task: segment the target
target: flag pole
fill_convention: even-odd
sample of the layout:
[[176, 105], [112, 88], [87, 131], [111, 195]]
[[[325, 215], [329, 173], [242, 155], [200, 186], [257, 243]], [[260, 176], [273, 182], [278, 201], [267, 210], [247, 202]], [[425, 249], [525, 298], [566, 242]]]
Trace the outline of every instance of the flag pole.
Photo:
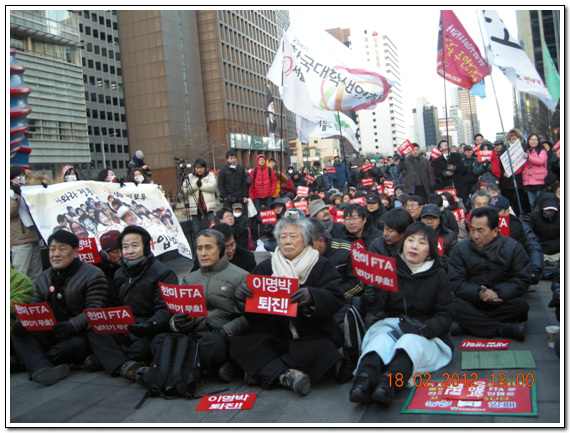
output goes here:
[[343, 165], [346, 158], [344, 146], [344, 138], [342, 134], [342, 128], [340, 120], [340, 115], [338, 110], [337, 113], [337, 121], [339, 126], [340, 136], [341, 137], [340, 142], [340, 147], [343, 163]]
[[480, 32], [484, 47], [485, 57], [489, 73], [491, 80], [493, 91], [495, 99], [504, 140], [504, 145], [506, 149], [510, 168], [511, 170], [517, 200], [521, 216], [523, 213], [523, 211], [519, 193], [514, 171], [508, 143], [508, 137], [506, 137], [503, 123], [495, 87], [488, 59], [487, 52], [487, 46], [485, 43], [485, 39], [483, 35], [479, 14], [476, 12]]

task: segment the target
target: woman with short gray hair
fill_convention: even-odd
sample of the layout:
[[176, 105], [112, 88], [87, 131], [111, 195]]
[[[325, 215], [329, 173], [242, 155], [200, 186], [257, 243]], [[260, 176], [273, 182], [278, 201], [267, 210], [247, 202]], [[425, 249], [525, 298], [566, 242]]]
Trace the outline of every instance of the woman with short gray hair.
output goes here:
[[[300, 289], [291, 295], [290, 302], [297, 304], [297, 317], [267, 314], [244, 313], [252, 327], [249, 335], [230, 338], [230, 358], [243, 368], [252, 383], [258, 383], [267, 390], [275, 382], [302, 395], [308, 395], [312, 386], [343, 359], [338, 350], [342, 343], [342, 336], [333, 316], [345, 303], [340, 287], [342, 279], [332, 264], [312, 248], [311, 226], [308, 220], [290, 216], [282, 219], [274, 230], [278, 246], [271, 258], [259, 264], [251, 273], [259, 275], [292, 278], [298, 278]], [[253, 296], [253, 291], [244, 284], [235, 292], [236, 305], [239, 311], [245, 311], [245, 298]]]

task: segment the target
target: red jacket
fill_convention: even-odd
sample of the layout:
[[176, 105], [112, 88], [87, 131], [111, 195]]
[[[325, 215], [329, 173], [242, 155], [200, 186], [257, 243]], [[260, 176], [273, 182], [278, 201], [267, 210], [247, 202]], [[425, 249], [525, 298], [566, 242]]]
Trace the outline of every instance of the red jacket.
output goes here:
[[275, 172], [272, 169], [270, 177], [267, 165], [259, 166], [259, 157], [266, 157], [263, 155], [257, 155], [257, 164], [256, 168], [250, 170], [249, 174], [252, 181], [252, 184], [249, 189], [249, 196], [252, 200], [258, 198], [266, 198], [271, 196], [275, 193], [277, 185], [277, 180]]

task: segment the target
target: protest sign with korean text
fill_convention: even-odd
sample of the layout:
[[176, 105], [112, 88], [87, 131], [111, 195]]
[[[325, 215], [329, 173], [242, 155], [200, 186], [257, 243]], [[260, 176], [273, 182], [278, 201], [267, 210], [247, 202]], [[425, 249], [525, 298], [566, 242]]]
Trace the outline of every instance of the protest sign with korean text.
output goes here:
[[415, 149], [411, 142], [407, 139], [397, 148], [398, 151], [401, 155], [406, 156]]
[[444, 255], [444, 249], [443, 242], [443, 238], [438, 238], [438, 249], [439, 255]]
[[277, 218], [276, 214], [274, 210], [267, 210], [263, 211], [260, 211], [259, 213], [261, 220], [262, 224], [276, 224], [277, 222]]
[[293, 202], [289, 200], [287, 200], [285, 204], [285, 207], [286, 209], [290, 209], [294, 208]]
[[373, 166], [373, 164], [371, 163], [367, 163], [362, 165], [362, 170], [365, 172], [369, 171]]
[[307, 183], [309, 184], [309, 185], [314, 183], [316, 179], [314, 176], [309, 174], [309, 175], [306, 176]]
[[477, 157], [477, 161], [480, 162], [486, 161], [490, 161], [494, 152], [493, 150], [486, 150], [484, 151], [479, 151]]
[[299, 287], [298, 279], [294, 278], [288, 278], [247, 274], [247, 287], [251, 289], [253, 293], [253, 298], [246, 298], [245, 312], [248, 312], [297, 317], [297, 303], [290, 303], [290, 296], [297, 291]]
[[437, 159], [442, 154], [437, 147], [434, 146], [431, 151], [430, 154], [430, 159]]
[[307, 186], [299, 186], [297, 189], [297, 193], [296, 191], [297, 196], [307, 196], [309, 192], [309, 187]]
[[297, 202], [293, 202], [293, 206], [298, 209], [300, 209], [303, 213], [308, 214], [308, 203], [305, 201], [299, 201]]
[[93, 309], [87, 309], [83, 311], [92, 329], [96, 334], [115, 333], [128, 333], [127, 325], [134, 324], [135, 320], [131, 310], [129, 306], [120, 306], [120, 307]]
[[507, 350], [510, 344], [510, 340], [502, 340], [468, 339], [464, 339], [459, 348], [463, 350]]
[[465, 210], [464, 208], [461, 208], [451, 211], [455, 217], [459, 225], [465, 218]]
[[363, 178], [361, 182], [363, 186], [367, 186], [368, 187], [373, 186], [374, 182], [374, 179], [372, 178]]
[[385, 180], [383, 182], [383, 186], [386, 188], [394, 188], [394, 183], [393, 181]]
[[359, 198], [354, 198], [349, 200], [349, 203], [352, 204], [359, 204], [363, 206], [366, 206], [366, 198], [364, 197], [357, 197]]
[[560, 142], [560, 138], [554, 145], [552, 149], [555, 153], [558, 153], [560, 150], [561, 145]]
[[334, 167], [325, 167], [325, 173], [336, 173], [336, 168]]
[[241, 410], [252, 409], [257, 395], [256, 393], [246, 393], [244, 394], [220, 395], [209, 395], [203, 396], [195, 410], [200, 411], [227, 410]]
[[25, 304], [14, 302], [12, 302], [19, 321], [27, 331], [44, 331], [49, 330], [56, 324], [56, 320], [48, 303], [44, 302], [33, 304]]
[[203, 286], [199, 285], [173, 285], [159, 282], [159, 287], [163, 298], [169, 311], [176, 314], [184, 312], [188, 313], [188, 317], [206, 317], [207, 315], [206, 303]]
[[378, 185], [376, 186], [377, 190], [377, 193], [380, 194], [384, 193], [384, 189], [383, 185]]
[[339, 209], [337, 210], [336, 211], [336, 222], [340, 223], [344, 223], [344, 210]]
[[23, 196], [35, 224], [43, 239], [47, 240], [54, 231], [61, 229], [73, 232], [80, 239], [94, 239], [97, 251], [101, 249], [100, 238], [106, 233], [115, 230], [121, 232], [127, 226], [136, 225], [145, 228], [151, 235], [151, 250], [155, 256], [172, 251], [176, 251], [186, 258], [192, 259], [190, 247], [181, 227], [168, 202], [157, 185], [128, 183], [124, 184], [92, 181], [77, 181], [49, 185], [45, 188], [39, 185], [21, 187]]
[[95, 238], [79, 238], [78, 258], [82, 261], [93, 264], [101, 262], [100, 254], [96, 244]]
[[322, 193], [318, 193], [319, 197], [324, 200], [325, 196], [325, 194], [321, 192]]
[[351, 257], [354, 273], [357, 278], [366, 284], [373, 284], [387, 291], [397, 292], [398, 290], [395, 259], [390, 257], [381, 256], [367, 251], [362, 240], [358, 240], [351, 245]]
[[[500, 159], [504, 169], [506, 177], [510, 177], [514, 170], [515, 174], [527, 161], [524, 157], [525, 153], [521, 143], [518, 138], [514, 143], [501, 154]], [[510, 156], [510, 162], [509, 159], [509, 154]], [[511, 168], [511, 163], [512, 165], [512, 171]]]
[[457, 196], [456, 189], [447, 189], [443, 190], [436, 190], [436, 192], [438, 195], [444, 192], [446, 192], [450, 193], [453, 197], [453, 198], [457, 198]]

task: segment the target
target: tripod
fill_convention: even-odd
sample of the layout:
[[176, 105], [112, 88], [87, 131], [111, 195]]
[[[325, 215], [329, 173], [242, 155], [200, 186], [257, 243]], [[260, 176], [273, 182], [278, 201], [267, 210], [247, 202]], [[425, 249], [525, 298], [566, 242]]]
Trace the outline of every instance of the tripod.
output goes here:
[[177, 162], [177, 171], [178, 173], [177, 188], [174, 200], [174, 204], [173, 211], [176, 211], [180, 202], [182, 202], [185, 210], [187, 228], [190, 235], [188, 240], [189, 240], [190, 247], [194, 258], [196, 257], [196, 248], [195, 235], [191, 221], [192, 217], [190, 214], [190, 199], [188, 195], [184, 194], [183, 187], [185, 186], [190, 190], [190, 194], [197, 205], [197, 210], [200, 214], [200, 216], [196, 215], [196, 217], [202, 217], [203, 212], [199, 205], [199, 201], [193, 188], [190, 182], [188, 181], [186, 169], [189, 168], [184, 159], [174, 158]]

